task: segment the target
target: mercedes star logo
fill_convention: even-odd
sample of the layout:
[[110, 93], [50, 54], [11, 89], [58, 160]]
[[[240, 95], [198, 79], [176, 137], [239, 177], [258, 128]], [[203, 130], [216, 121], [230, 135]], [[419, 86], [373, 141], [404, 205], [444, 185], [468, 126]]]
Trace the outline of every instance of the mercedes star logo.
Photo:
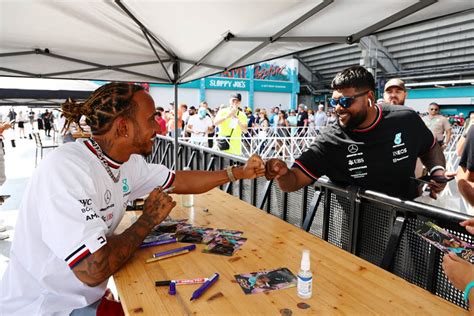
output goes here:
[[106, 190], [105, 194], [104, 195], [104, 199], [106, 204], [108, 205], [110, 202], [111, 198], [111, 194], [110, 190]]
[[358, 150], [358, 146], [354, 144], [352, 144], [348, 146], [348, 150], [350, 154], [351, 153], [352, 154], [357, 152]]

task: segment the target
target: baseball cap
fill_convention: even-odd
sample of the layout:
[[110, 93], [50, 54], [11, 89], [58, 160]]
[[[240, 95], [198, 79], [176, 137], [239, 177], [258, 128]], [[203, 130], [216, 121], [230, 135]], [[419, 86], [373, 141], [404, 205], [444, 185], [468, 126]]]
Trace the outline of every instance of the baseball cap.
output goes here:
[[231, 99], [236, 99], [240, 101], [242, 100], [242, 97], [240, 93], [232, 93], [230, 96]]
[[393, 87], [395, 86], [400, 88], [404, 91], [406, 91], [405, 83], [401, 79], [395, 78], [394, 79], [390, 79], [385, 85], [384, 90], [385, 92], [388, 88]]

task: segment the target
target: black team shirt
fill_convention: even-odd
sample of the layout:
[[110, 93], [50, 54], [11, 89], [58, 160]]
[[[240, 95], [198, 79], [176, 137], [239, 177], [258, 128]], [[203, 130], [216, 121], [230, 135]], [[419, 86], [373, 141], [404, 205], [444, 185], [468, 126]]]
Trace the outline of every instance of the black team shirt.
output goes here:
[[474, 172], [474, 127], [471, 127], [466, 136], [465, 146], [460, 159], [459, 165], [467, 169], [472, 172]]
[[435, 144], [433, 135], [420, 118], [414, 111], [406, 107], [386, 105], [377, 106], [377, 118], [370, 126], [364, 129], [347, 130], [336, 124], [330, 126], [321, 133], [307, 151], [302, 154], [295, 162], [293, 166], [300, 169], [313, 180], [325, 175], [333, 182], [340, 185], [354, 185], [364, 189], [376, 191], [404, 199], [413, 199], [419, 195], [416, 181], [413, 180], [417, 157], [427, 152]]

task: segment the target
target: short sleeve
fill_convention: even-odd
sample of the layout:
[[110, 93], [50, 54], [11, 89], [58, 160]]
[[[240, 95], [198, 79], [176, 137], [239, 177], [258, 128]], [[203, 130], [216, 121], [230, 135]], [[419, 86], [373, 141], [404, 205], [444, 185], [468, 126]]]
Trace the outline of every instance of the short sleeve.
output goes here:
[[474, 172], [474, 128], [470, 128], [467, 135], [466, 136], [465, 146], [460, 159], [459, 165], [467, 169], [472, 172]]
[[328, 167], [328, 163], [323, 156], [323, 151], [321, 150], [322, 144], [316, 141], [297, 159], [295, 161], [292, 167], [299, 169], [311, 179], [315, 182], [320, 176], [325, 175]]
[[443, 118], [443, 126], [445, 131], [449, 130], [451, 129], [451, 125], [447, 119], [445, 118]]
[[83, 260], [106, 244], [106, 234], [108, 229], [104, 221], [100, 218], [97, 206], [94, 204], [93, 197], [86, 193], [77, 192], [73, 192], [65, 190], [50, 197], [45, 198], [41, 212], [43, 213], [41, 225], [42, 236], [43, 240], [53, 252], [55, 255], [64, 260], [67, 265], [72, 269]]
[[413, 133], [416, 137], [419, 143], [419, 150], [418, 157], [424, 154], [434, 146], [436, 142], [436, 140], [432, 132], [428, 128], [423, 120], [413, 110], [410, 114], [413, 122]]
[[141, 155], [132, 155], [129, 162], [131, 169], [129, 183], [131, 186], [131, 193], [129, 199], [130, 201], [148, 194], [157, 187], [161, 187], [165, 189], [169, 188], [173, 183], [175, 174], [164, 165], [147, 163]]

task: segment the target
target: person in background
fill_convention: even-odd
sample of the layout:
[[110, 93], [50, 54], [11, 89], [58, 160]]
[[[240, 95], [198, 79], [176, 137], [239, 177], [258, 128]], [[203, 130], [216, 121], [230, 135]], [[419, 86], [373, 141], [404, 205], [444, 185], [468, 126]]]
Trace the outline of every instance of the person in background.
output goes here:
[[208, 135], [213, 129], [213, 124], [211, 118], [207, 114], [207, 109], [203, 107], [200, 107], [197, 114], [191, 115], [186, 126], [187, 132], [190, 133], [190, 141], [191, 143], [205, 147], [207, 147], [208, 143]]
[[[212, 109], [209, 109], [209, 106], [207, 102], [206, 101], [202, 101], [200, 104], [200, 107], [206, 109], [206, 115], [211, 119], [212, 123], [214, 119], [214, 113]], [[208, 135], [208, 147], [211, 148], [213, 147], [213, 139], [215, 135], [215, 126], [213, 125], [211, 130]]]
[[[232, 181], [255, 178], [264, 174], [264, 163], [258, 156], [251, 156], [243, 167], [230, 166], [224, 170], [214, 171], [173, 171], [162, 165], [146, 163], [144, 157], [151, 154], [158, 125], [154, 117], [156, 113], [153, 99], [141, 86], [124, 83], [109, 83], [97, 89], [84, 103], [68, 102], [63, 105], [62, 109], [68, 123], [80, 124], [80, 117], [85, 116], [92, 131], [91, 138], [78, 140], [58, 147], [42, 161], [31, 178], [19, 210], [7, 269], [0, 283], [0, 314], [8, 315], [95, 315], [107, 294], [106, 288], [109, 278], [129, 260], [155, 226], [164, 220], [177, 203], [163, 190], [172, 187], [175, 194], [198, 194]], [[127, 203], [148, 194], [142, 215], [121, 234], [114, 234], [124, 215]], [[106, 311], [102, 315], [116, 315]]]
[[315, 127], [315, 118], [314, 111], [311, 109], [310, 109], [306, 112], [308, 112], [308, 127], [313, 128]]
[[242, 133], [247, 132], [247, 116], [240, 110], [242, 97], [240, 93], [233, 93], [230, 97], [229, 102], [230, 106], [222, 107], [217, 114], [214, 120], [214, 124], [219, 130], [218, 138], [224, 139], [230, 137], [229, 143], [230, 145], [229, 149], [223, 150], [222, 151], [230, 154], [241, 155], [242, 151]]
[[404, 81], [398, 78], [395, 78], [388, 80], [384, 87], [384, 91], [383, 98], [384, 102], [393, 105], [404, 105], [407, 95], [407, 93]]
[[[467, 298], [466, 303], [469, 306], [470, 314], [472, 316], [474, 315], [474, 265], [459, 257], [453, 252], [443, 255], [443, 264], [442, 262], [443, 269], [450, 282], [459, 290], [464, 292], [465, 298]], [[474, 235], [474, 217], [460, 223], [461, 226], [465, 227], [470, 234]]]
[[461, 156], [463, 151], [466, 138], [469, 131], [474, 125], [474, 111], [471, 111], [469, 114], [467, 119], [465, 120], [463, 133], [462, 134], [458, 141], [456, 148], [456, 152], [459, 157]]
[[3, 138], [4, 140], [3, 132], [8, 129], [13, 127], [12, 126], [9, 122], [2, 122], [4, 123], [0, 123], [0, 186], [4, 184], [6, 180], [5, 167], [5, 163], [4, 156], [5, 154], [4, 145]]
[[25, 134], [25, 123], [27, 122], [27, 118], [23, 111], [19, 111], [17, 118], [18, 125], [19, 131], [19, 135], [20, 139], [25, 139], [27, 138]]
[[291, 126], [290, 132], [290, 136], [296, 136], [297, 132], [297, 127], [296, 129], [297, 124], [297, 120], [296, 111], [293, 109], [291, 109], [287, 118], [288, 124], [290, 128]]
[[330, 109], [329, 112], [330, 114], [327, 122], [327, 126], [329, 126], [333, 124], [337, 124], [337, 120], [338, 121], [336, 113], [334, 109]]
[[324, 106], [323, 104], [319, 104], [318, 106], [318, 110], [315, 115], [315, 123], [316, 129], [319, 129], [327, 125], [327, 120], [328, 120], [326, 112], [324, 110]]
[[30, 109], [29, 113], [28, 111], [28, 115], [29, 123], [31, 124], [31, 128], [33, 132], [34, 131], [34, 127], [35, 115], [35, 111], [34, 113], [33, 109]]
[[308, 114], [306, 108], [307, 107], [303, 104], [298, 105], [297, 124], [298, 129], [297, 132], [299, 136], [304, 136], [306, 133], [306, 129], [308, 125]]
[[469, 214], [473, 214], [474, 210], [474, 128], [470, 128], [466, 136], [463, 150], [460, 158], [458, 170], [453, 173], [447, 175], [456, 177], [457, 185], [459, 192], [464, 198], [470, 206]]
[[167, 126], [166, 121], [164, 117], [164, 108], [162, 107], [157, 107], [156, 110], [157, 114], [155, 118], [157, 122], [160, 127], [159, 132], [157, 129], [157, 135], [161, 135], [166, 136], [167, 134]]
[[[429, 115], [422, 118], [427, 127], [430, 129], [439, 145], [444, 149], [446, 148], [450, 141], [452, 133], [451, 126], [448, 121], [444, 116], [440, 114], [440, 107], [436, 102], [432, 102], [429, 106]], [[444, 134], [446, 134], [446, 139], [444, 135]]]

